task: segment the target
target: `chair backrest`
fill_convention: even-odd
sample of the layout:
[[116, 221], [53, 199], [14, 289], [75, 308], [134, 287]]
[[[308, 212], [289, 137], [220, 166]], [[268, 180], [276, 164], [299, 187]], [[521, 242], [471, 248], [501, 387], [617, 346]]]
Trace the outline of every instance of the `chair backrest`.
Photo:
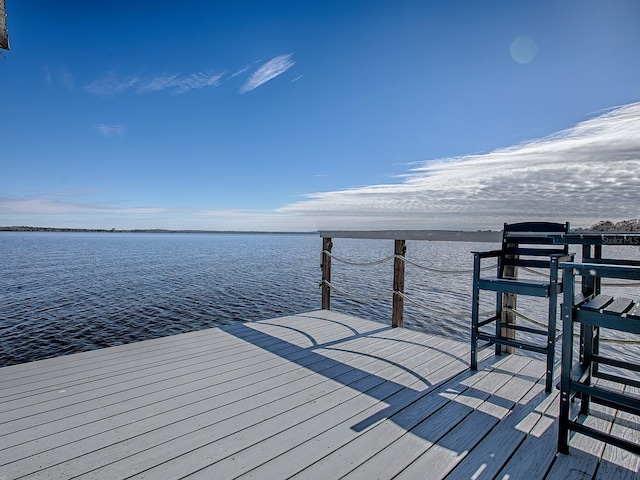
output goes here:
[[550, 261], [549, 256], [553, 254], [568, 254], [568, 245], [555, 245], [553, 235], [567, 233], [570, 227], [569, 221], [565, 224], [546, 222], [524, 222], [512, 224], [504, 224], [502, 246], [502, 269], [509, 266], [515, 267], [550, 268]]

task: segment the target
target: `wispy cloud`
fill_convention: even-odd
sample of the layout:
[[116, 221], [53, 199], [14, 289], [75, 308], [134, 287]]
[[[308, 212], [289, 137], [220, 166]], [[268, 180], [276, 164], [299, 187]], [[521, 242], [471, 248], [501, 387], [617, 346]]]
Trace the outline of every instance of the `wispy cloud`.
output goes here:
[[568, 220], [586, 227], [602, 219], [637, 218], [640, 201], [640, 111], [640, 102], [612, 110], [555, 135], [482, 154], [426, 162], [408, 172], [401, 182], [311, 194], [301, 201], [281, 208], [279, 212], [315, 218], [318, 228], [459, 228], [470, 229], [499, 227], [505, 222], [529, 219]]
[[182, 74], [160, 75], [152, 77], [130, 76], [121, 76], [113, 72], [109, 72], [104, 76], [94, 81], [85, 87], [85, 90], [93, 94], [101, 96], [114, 96], [130, 90], [140, 93], [150, 93], [164, 90], [168, 90], [176, 94], [180, 94], [185, 93], [191, 90], [197, 90], [216, 87], [220, 84], [224, 73], [201, 72], [189, 74]]
[[114, 72], [109, 72], [104, 76], [97, 79], [85, 87], [85, 90], [93, 94], [101, 96], [114, 96], [134, 87], [140, 82], [140, 78], [136, 76], [124, 77], [119, 75]]
[[117, 136], [121, 136], [125, 133], [126, 129], [125, 125], [115, 124], [101, 124], [96, 125], [96, 129], [99, 134], [106, 138]]
[[251, 67], [250, 65], [247, 65], [241, 69], [230, 75], [230, 78], [233, 78], [244, 73], [248, 71]]
[[292, 67], [295, 63], [292, 59], [292, 53], [275, 57], [262, 65], [254, 72], [240, 89], [241, 94], [251, 91], [285, 72]]
[[[217, 87], [222, 84], [226, 77], [226, 81], [248, 72], [251, 68], [250, 64], [229, 75], [224, 72], [213, 73], [215, 72], [205, 71], [187, 74], [181, 73], [165, 74], [152, 76], [132, 75], [121, 75], [113, 71], [109, 72], [85, 86], [84, 90], [94, 95], [110, 97], [129, 91], [142, 94], [146, 94], [163, 91], [168, 91], [174, 94], [182, 94], [190, 91]], [[241, 94], [251, 91], [285, 72], [295, 64], [292, 58], [292, 53], [275, 57], [262, 65], [252, 73], [240, 89]], [[54, 80], [54, 71], [45, 70], [45, 80], [51, 84]], [[69, 82], [73, 78], [61, 76], [61, 81]], [[302, 76], [298, 76], [293, 81], [298, 80]]]
[[69, 90], [73, 89], [75, 84], [75, 79], [73, 74], [63, 67], [52, 69], [45, 65], [44, 72], [45, 82], [51, 85], [59, 85]]
[[221, 82], [224, 73], [217, 73], [202, 72], [186, 75], [182, 75], [178, 74], [165, 76], [159, 76], [140, 82], [137, 87], [137, 91], [143, 93], [153, 92], [167, 89], [177, 94], [185, 93], [191, 90], [217, 87]]

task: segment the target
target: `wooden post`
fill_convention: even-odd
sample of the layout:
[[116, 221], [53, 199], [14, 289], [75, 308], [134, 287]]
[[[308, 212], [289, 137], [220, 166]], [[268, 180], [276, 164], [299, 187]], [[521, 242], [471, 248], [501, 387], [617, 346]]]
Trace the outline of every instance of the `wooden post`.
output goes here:
[[332, 249], [332, 238], [323, 237], [323, 249], [321, 257], [322, 283], [322, 309], [330, 310], [330, 286], [326, 283], [330, 283], [331, 279], [331, 258], [330, 254]]
[[404, 294], [404, 281], [405, 263], [404, 258], [406, 251], [406, 240], [395, 240], [395, 254], [396, 256], [394, 260], [394, 283], [393, 287], [394, 291], [392, 313], [392, 327], [403, 327], [403, 309], [404, 299], [400, 294]]
[[[517, 301], [517, 295], [509, 293], [502, 293], [502, 304], [501, 323], [512, 324], [516, 324], [516, 315], [514, 311], [516, 309]], [[505, 278], [510, 278], [517, 279], [517, 267], [508, 265], [504, 267], [503, 274]], [[516, 330], [503, 328], [501, 330], [501, 336], [511, 339], [515, 339]], [[500, 349], [501, 353], [513, 354], [515, 352], [515, 348], [511, 346], [502, 345]], [[497, 351], [499, 346], [495, 345]]]

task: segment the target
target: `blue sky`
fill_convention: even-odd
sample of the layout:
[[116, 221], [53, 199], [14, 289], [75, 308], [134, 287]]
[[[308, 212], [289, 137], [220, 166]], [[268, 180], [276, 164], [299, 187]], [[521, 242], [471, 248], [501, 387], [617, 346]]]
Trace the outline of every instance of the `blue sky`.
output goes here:
[[0, 225], [33, 225], [54, 227], [255, 230], [499, 228], [505, 221], [532, 219], [570, 221], [575, 226], [588, 226], [599, 220], [637, 218], [640, 195], [640, 1], [427, 1], [219, 2], [6, 0], [10, 48], [0, 60], [0, 86], [3, 120], [0, 130]]

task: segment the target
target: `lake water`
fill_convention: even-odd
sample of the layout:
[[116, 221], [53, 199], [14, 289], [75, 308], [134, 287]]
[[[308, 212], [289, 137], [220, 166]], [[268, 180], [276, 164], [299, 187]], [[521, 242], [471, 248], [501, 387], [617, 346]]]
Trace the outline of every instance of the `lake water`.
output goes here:
[[[8, 365], [239, 322], [265, 319], [314, 310], [321, 308], [320, 271], [321, 238], [315, 235], [221, 234], [153, 234], [0, 232], [0, 366]], [[457, 318], [470, 312], [472, 251], [495, 248], [495, 244], [485, 243], [408, 241], [407, 259], [435, 269], [459, 272], [449, 274], [429, 272], [409, 264], [406, 269], [405, 293], [421, 306], [405, 301], [405, 326], [466, 341], [469, 337], [469, 317]], [[393, 260], [371, 267], [350, 266], [333, 260], [332, 284], [348, 293], [332, 292], [332, 308], [390, 325]], [[393, 255], [393, 241], [334, 239], [333, 255], [353, 261], [364, 263]], [[638, 247], [615, 247], [615, 256], [640, 258]], [[518, 301], [520, 306], [536, 311], [545, 307]], [[637, 288], [627, 296], [639, 297]], [[492, 308], [484, 300], [481, 310]]]

